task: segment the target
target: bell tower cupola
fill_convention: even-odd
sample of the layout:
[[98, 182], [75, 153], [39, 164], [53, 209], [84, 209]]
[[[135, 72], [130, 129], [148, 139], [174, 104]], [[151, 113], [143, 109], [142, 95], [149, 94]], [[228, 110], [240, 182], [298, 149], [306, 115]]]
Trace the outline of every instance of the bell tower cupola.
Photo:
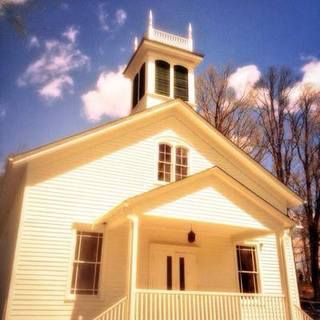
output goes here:
[[194, 71], [196, 67], [203, 59], [203, 55], [195, 52], [193, 46], [192, 27], [189, 23], [187, 38], [162, 31], [154, 28], [152, 10], [149, 14], [147, 31], [139, 43], [136, 37], [134, 41], [134, 52], [123, 74], [132, 81], [132, 98], [131, 103], [133, 112], [141, 111], [167, 101], [179, 98], [187, 102], [195, 108], [195, 86]]

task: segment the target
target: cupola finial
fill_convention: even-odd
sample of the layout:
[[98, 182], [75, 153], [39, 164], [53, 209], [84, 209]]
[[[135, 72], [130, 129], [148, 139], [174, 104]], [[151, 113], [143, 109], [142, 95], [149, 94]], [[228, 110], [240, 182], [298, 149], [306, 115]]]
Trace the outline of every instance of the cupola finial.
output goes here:
[[188, 47], [190, 51], [193, 51], [193, 44], [192, 31], [192, 27], [191, 23], [189, 23], [188, 30]]
[[153, 14], [151, 9], [149, 12], [149, 27], [151, 27], [152, 29], [153, 25]]
[[189, 23], [188, 28], [188, 38], [191, 39], [192, 39], [192, 27], [191, 23]]
[[138, 39], [136, 36], [134, 39], [134, 51], [136, 51], [138, 47]]
[[148, 28], [148, 38], [151, 39], [152, 39], [153, 33], [153, 14], [151, 9], [149, 12]]

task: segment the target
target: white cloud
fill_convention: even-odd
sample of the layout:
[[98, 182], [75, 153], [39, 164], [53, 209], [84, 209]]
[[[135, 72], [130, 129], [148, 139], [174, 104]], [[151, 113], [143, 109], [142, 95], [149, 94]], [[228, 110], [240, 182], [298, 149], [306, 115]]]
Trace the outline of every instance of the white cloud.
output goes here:
[[114, 15], [110, 13], [110, 14], [106, 11], [105, 4], [100, 4], [98, 7], [98, 12], [97, 14], [100, 27], [102, 31], [109, 32], [114, 32], [119, 27], [123, 26], [127, 18], [127, 13], [125, 10], [121, 9], [117, 9], [114, 14]]
[[76, 37], [79, 31], [73, 27], [69, 27], [62, 35], [65, 40], [48, 40], [44, 42], [45, 47], [44, 51], [40, 56], [40, 57], [30, 64], [22, 75], [18, 79], [17, 83], [20, 86], [34, 85], [37, 89], [38, 94], [46, 99], [51, 98], [53, 99], [62, 97], [64, 91], [73, 86], [72, 72], [81, 68], [89, 64], [89, 58], [78, 49], [76, 43]]
[[107, 116], [111, 118], [117, 118], [125, 116], [129, 114], [130, 110], [131, 90], [130, 81], [123, 76], [122, 72], [125, 67], [120, 66], [117, 72], [105, 72], [101, 73], [98, 79], [95, 90], [91, 90], [81, 96], [84, 106], [83, 108], [86, 118], [91, 121], [99, 121], [103, 116]]
[[229, 87], [232, 87], [235, 91], [237, 99], [238, 98], [240, 98], [250, 90], [260, 78], [261, 77], [261, 73], [257, 67], [256, 65], [248, 65], [243, 67], [237, 68], [237, 69], [234, 73], [230, 75], [229, 80]]
[[75, 26], [71, 26], [69, 27], [68, 27], [66, 31], [63, 34], [63, 36], [67, 38], [71, 43], [75, 43], [78, 35], [79, 34], [79, 30], [74, 27]]
[[0, 5], [0, 7], [2, 3], [2, 5], [22, 5], [26, 3], [26, 2], [30, 0], [3, 0], [0, 2], [2, 2]]
[[290, 94], [291, 101], [290, 103], [293, 108], [294, 108], [296, 102], [299, 97], [306, 89], [311, 90], [320, 90], [320, 60], [314, 59], [313, 57], [313, 59], [304, 65], [302, 66], [301, 71], [303, 75], [302, 80], [296, 83], [293, 87]]
[[60, 6], [61, 9], [64, 10], [68, 10], [69, 8], [69, 4], [67, 3], [62, 3]]
[[127, 18], [127, 12], [122, 9], [118, 9], [115, 14], [116, 21], [119, 26], [122, 26], [125, 22]]
[[98, 18], [100, 25], [101, 29], [104, 31], [109, 31], [109, 26], [107, 22], [108, 18], [108, 14], [105, 11], [105, 6], [104, 4], [100, 4], [98, 7]]
[[32, 48], [36, 48], [40, 47], [40, 43], [37, 37], [35, 36], [31, 36], [29, 40], [29, 47]]
[[2, 105], [0, 105], [0, 121], [4, 119], [6, 116], [7, 112], [6, 108]]
[[70, 76], [66, 75], [61, 76], [54, 79], [38, 90], [38, 93], [43, 97], [47, 99], [54, 99], [61, 98], [64, 90], [65, 90], [69, 87], [70, 88], [72, 88], [73, 84], [73, 80]]
[[303, 66], [301, 70], [302, 70], [303, 74], [302, 83], [308, 85], [309, 85], [318, 89], [320, 89], [320, 60], [312, 60]]

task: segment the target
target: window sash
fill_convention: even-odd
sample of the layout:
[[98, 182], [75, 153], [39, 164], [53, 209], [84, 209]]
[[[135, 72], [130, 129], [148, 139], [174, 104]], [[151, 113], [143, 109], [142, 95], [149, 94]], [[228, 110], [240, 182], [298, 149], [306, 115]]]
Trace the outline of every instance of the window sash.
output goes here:
[[[79, 294], [94, 295], [98, 294], [98, 288], [101, 262], [103, 234], [94, 232], [84, 232], [78, 231], [77, 235], [75, 253], [73, 264], [73, 270], [71, 288], [71, 294]], [[92, 256], [92, 246], [95, 249]], [[96, 243], [92, 242], [92, 240], [96, 240]], [[85, 252], [87, 250], [87, 256], [86, 256]]]
[[161, 181], [170, 182], [171, 180], [171, 170], [172, 164], [171, 160], [172, 158], [171, 151], [172, 153], [172, 148], [170, 145], [166, 144], [159, 144], [158, 165], [158, 180]]
[[241, 246], [239, 245], [236, 247], [237, 253], [238, 275], [240, 291], [244, 293], [259, 293], [259, 274], [257, 266], [256, 251], [256, 246]]
[[176, 151], [175, 170], [175, 175], [176, 181], [180, 180], [188, 176], [188, 151], [186, 148], [180, 147], [176, 147]]

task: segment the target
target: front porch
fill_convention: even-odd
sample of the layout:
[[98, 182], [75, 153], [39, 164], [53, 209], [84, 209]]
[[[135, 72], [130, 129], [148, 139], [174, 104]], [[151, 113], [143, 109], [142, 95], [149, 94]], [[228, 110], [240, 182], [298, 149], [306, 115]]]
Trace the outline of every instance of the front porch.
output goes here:
[[[264, 319], [273, 320], [306, 319], [295, 316], [299, 301], [296, 293], [295, 272], [290, 269], [293, 265], [290, 232], [291, 222], [276, 209], [253, 194], [249, 194], [233, 181], [233, 185], [220, 182], [217, 175], [217, 180], [205, 181], [199, 178], [191, 177], [132, 198], [119, 205], [96, 223], [107, 223], [106, 228], [113, 231], [126, 225], [128, 230], [129, 249], [127, 254], [128, 270], [127, 286], [124, 295], [117, 297], [120, 301], [98, 317], [97, 320], [183, 320], [187, 319], [206, 320], [239, 319], [243, 320]], [[189, 241], [188, 234], [192, 229], [195, 234], [195, 241]], [[218, 175], [219, 171], [215, 170], [211, 172]]]
[[[247, 228], [235, 225], [226, 225], [178, 219], [171, 219], [162, 217], [129, 215], [130, 248], [128, 261], [130, 266], [128, 295], [118, 303], [99, 316], [95, 320], [174, 320], [178, 319], [217, 320], [290, 319], [287, 299], [284, 293], [283, 286], [284, 279], [280, 277], [281, 250], [277, 235], [264, 228]], [[240, 287], [236, 248], [237, 244], [246, 244], [256, 248], [257, 262], [257, 283], [244, 287], [254, 289], [255, 293], [242, 293]], [[196, 234], [196, 240], [193, 244], [188, 242], [187, 235], [191, 228]], [[114, 225], [110, 224], [110, 228], [117, 228], [119, 222]]]

